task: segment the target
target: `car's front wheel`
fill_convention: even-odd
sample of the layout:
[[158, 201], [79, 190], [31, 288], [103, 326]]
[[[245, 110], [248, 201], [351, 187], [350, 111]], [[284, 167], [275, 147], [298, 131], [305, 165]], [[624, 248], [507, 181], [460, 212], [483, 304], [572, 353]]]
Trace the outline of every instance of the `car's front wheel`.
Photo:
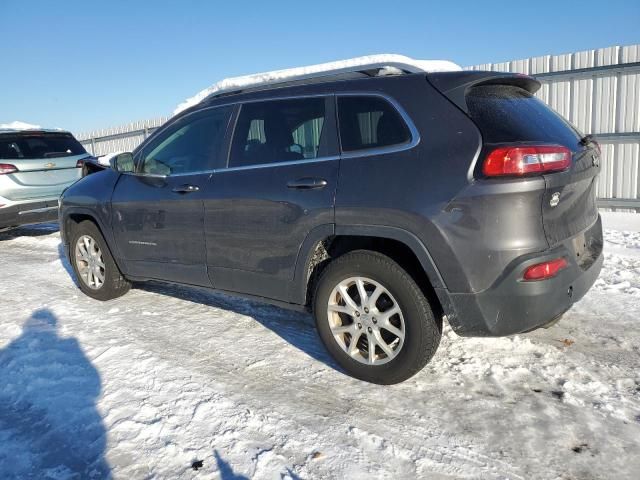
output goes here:
[[103, 301], [114, 299], [125, 294], [131, 288], [131, 283], [122, 276], [111, 254], [101, 233], [95, 224], [90, 221], [82, 221], [73, 229], [70, 241], [70, 259], [77, 278], [80, 289], [87, 295], [95, 299]]
[[435, 318], [428, 301], [411, 276], [399, 265], [387, 256], [372, 251], [356, 251], [341, 256], [326, 267], [319, 281], [314, 299], [314, 311], [318, 332], [326, 347], [342, 367], [350, 374], [357, 378], [379, 384], [394, 384], [405, 380], [421, 370], [436, 352], [441, 336], [441, 322]]

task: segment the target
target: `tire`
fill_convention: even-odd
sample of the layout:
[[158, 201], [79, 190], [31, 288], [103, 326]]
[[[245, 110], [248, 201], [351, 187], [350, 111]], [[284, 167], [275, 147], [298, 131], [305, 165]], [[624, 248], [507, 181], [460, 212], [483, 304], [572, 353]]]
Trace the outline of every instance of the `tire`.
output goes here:
[[[314, 297], [313, 306], [317, 329], [323, 343], [341, 367], [352, 376], [368, 382], [387, 385], [401, 382], [413, 376], [425, 366], [436, 352], [441, 338], [441, 322], [435, 318], [429, 303], [411, 276], [398, 264], [387, 256], [372, 251], [361, 250], [348, 253], [331, 262], [324, 270], [318, 282]], [[364, 290], [364, 294], [369, 301], [363, 306], [361, 300], [361, 286]], [[345, 296], [340, 290], [341, 286], [353, 302], [347, 302]], [[385, 291], [375, 299], [379, 292], [378, 287]], [[400, 311], [390, 316], [395, 311], [394, 304]], [[371, 338], [376, 340], [371, 350]], [[353, 307], [358, 307], [358, 317]], [[382, 341], [387, 348], [383, 349]]]
[[[128, 292], [131, 287], [131, 283], [123, 277], [112, 256], [105, 240], [97, 226], [91, 221], [85, 220], [76, 225], [72, 231], [69, 248], [69, 256], [80, 289], [88, 296], [101, 301], [105, 301], [117, 298]], [[77, 249], [80, 239], [85, 247], [87, 238], [96, 243], [88, 243], [88, 245], [95, 245], [99, 250], [100, 256], [96, 255], [92, 260], [94, 268], [99, 268], [103, 278], [101, 282], [96, 274], [87, 280], [86, 271], [92, 268], [83, 258], [89, 258], [81, 255], [86, 251], [91, 251], [95, 254], [97, 250], [92, 247], [87, 250], [80, 247], [81, 251]]]

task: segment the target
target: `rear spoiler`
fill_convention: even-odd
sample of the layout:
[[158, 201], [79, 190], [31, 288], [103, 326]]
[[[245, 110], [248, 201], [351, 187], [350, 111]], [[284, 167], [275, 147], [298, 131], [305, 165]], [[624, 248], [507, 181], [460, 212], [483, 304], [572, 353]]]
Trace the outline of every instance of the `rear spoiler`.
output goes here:
[[469, 113], [466, 102], [466, 95], [471, 88], [482, 85], [513, 85], [524, 89], [533, 94], [541, 88], [541, 83], [534, 78], [527, 75], [487, 71], [461, 71], [459, 72], [440, 72], [427, 74], [427, 80], [439, 91], [466, 113]]

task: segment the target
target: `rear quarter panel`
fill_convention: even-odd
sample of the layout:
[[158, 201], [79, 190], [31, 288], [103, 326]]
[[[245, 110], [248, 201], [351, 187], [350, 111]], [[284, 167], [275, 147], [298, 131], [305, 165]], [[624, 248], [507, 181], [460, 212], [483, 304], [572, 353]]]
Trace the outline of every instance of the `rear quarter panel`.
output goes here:
[[390, 226], [406, 230], [422, 241], [449, 291], [466, 293], [482, 291], [492, 285], [503, 273], [507, 265], [519, 256], [548, 248], [542, 224], [541, 203], [546, 188], [543, 178], [515, 182], [474, 180], [473, 173], [474, 163], [481, 153], [482, 138], [479, 130], [469, 117], [428, 83], [424, 77], [411, 75], [384, 86], [384, 92], [395, 99], [411, 118], [420, 134], [420, 143], [412, 149], [393, 153], [342, 159], [336, 201], [336, 226], [365, 224]]
[[468, 117], [432, 87], [421, 74], [402, 77], [386, 83], [383, 92], [398, 103], [412, 120], [420, 135], [420, 142], [413, 148], [392, 153], [373, 155], [362, 152], [363, 156], [341, 160], [335, 211], [337, 227], [345, 225], [371, 225], [388, 226], [406, 230], [419, 238], [424, 244], [448, 287], [465, 291], [469, 288], [466, 276], [447, 238], [447, 233], [442, 227], [450, 222], [447, 206], [452, 199], [469, 184], [468, 175], [469, 168], [480, 147], [481, 140], [478, 130]]

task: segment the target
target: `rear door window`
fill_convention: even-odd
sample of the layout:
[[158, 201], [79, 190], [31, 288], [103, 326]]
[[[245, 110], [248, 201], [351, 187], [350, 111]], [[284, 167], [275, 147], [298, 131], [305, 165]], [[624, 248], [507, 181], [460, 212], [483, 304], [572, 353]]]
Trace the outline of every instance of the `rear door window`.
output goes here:
[[235, 130], [229, 162], [229, 167], [238, 167], [318, 158], [327, 155], [327, 144], [325, 122], [326, 117], [325, 98], [321, 97], [306, 98], [245, 103], [241, 107]]
[[581, 137], [575, 128], [563, 118], [531, 93], [519, 87], [506, 85], [486, 85], [472, 88], [465, 98], [470, 115], [481, 131], [485, 143], [536, 142], [559, 144], [575, 150]]
[[338, 100], [338, 111], [340, 135], [342, 150], [347, 152], [374, 148], [378, 148], [404, 144], [411, 141], [411, 134], [409, 129], [402, 117], [393, 105], [383, 98], [374, 96], [340, 96]]

